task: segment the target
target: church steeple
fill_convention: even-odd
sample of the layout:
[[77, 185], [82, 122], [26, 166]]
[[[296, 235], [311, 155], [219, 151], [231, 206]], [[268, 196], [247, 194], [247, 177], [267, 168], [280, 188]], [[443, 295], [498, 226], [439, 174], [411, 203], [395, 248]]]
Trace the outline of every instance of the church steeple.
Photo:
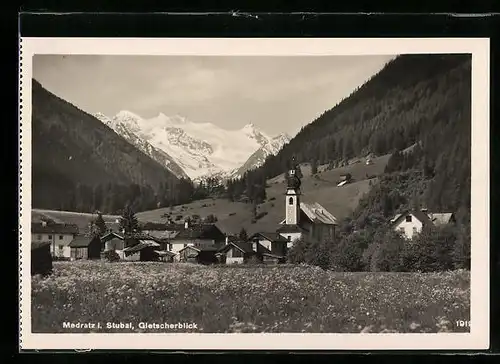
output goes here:
[[300, 198], [301, 190], [300, 192], [301, 181], [300, 177], [299, 168], [295, 161], [295, 158], [293, 158], [291, 167], [287, 174], [286, 181], [287, 185], [285, 197], [285, 209], [286, 213], [285, 224], [290, 225], [295, 225], [299, 223], [300, 207]]

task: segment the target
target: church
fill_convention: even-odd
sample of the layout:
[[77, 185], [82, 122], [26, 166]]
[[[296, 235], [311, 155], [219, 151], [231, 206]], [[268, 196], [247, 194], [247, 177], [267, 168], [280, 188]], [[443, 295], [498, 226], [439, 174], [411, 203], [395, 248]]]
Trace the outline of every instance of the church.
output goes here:
[[303, 238], [312, 241], [332, 241], [335, 236], [335, 228], [337, 224], [336, 218], [322, 206], [316, 202], [312, 204], [301, 202], [301, 179], [297, 172], [298, 170], [297, 166], [294, 162], [292, 167], [288, 172], [286, 180], [285, 207], [285, 219], [280, 222], [281, 227], [277, 229], [277, 233], [284, 237], [291, 242], [297, 239]]
[[322, 206], [318, 203], [307, 203], [301, 202], [301, 179], [298, 173], [298, 167], [294, 162], [292, 167], [288, 172], [286, 178], [286, 191], [284, 195], [285, 201], [285, 218], [279, 223], [280, 227], [277, 229], [273, 239], [263, 239], [268, 241], [264, 242], [262, 237], [272, 235], [263, 233], [255, 234], [260, 236], [259, 241], [261, 245], [268, 245], [271, 251], [281, 252], [284, 256], [287, 250], [292, 247], [295, 240], [304, 239], [311, 241], [326, 241], [333, 242], [336, 233], [337, 219]]

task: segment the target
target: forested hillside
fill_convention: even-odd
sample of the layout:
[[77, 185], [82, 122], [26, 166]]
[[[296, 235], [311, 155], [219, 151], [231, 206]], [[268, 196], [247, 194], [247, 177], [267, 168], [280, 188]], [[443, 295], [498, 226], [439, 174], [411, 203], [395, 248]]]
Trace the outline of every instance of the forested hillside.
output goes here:
[[[129, 202], [138, 210], [157, 207], [158, 201], [168, 198], [175, 202], [182, 201], [182, 187], [193, 190], [189, 181], [180, 181], [165, 168], [137, 149], [98, 120], [44, 89], [37, 81], [33, 79], [32, 88], [32, 173], [33, 208], [57, 209], [86, 212], [98, 209], [112, 214]], [[170, 188], [170, 195], [165, 191]]]
[[[467, 55], [405, 55], [396, 58], [385, 66], [379, 73], [332, 109], [327, 111], [301, 131], [278, 155], [268, 158], [262, 167], [250, 172], [241, 180], [231, 182], [232, 188], [242, 193], [253, 190], [244, 186], [260, 185], [263, 179], [273, 177], [286, 171], [293, 156], [300, 162], [309, 162], [313, 164], [338, 163], [353, 157], [393, 153], [384, 174], [359, 205], [352, 215], [341, 224], [342, 237], [334, 252], [327, 248], [327, 252], [337, 257], [336, 263], [347, 269], [382, 269], [380, 264], [374, 261], [384, 256], [384, 244], [397, 238], [389, 235], [388, 222], [393, 215], [404, 208], [419, 208], [426, 207], [433, 212], [455, 212], [458, 222], [456, 229], [451, 233], [456, 244], [449, 247], [462, 258], [470, 252], [471, 126], [471, 57]], [[444, 235], [432, 241], [437, 244]], [[436, 250], [429, 247], [428, 252]]]

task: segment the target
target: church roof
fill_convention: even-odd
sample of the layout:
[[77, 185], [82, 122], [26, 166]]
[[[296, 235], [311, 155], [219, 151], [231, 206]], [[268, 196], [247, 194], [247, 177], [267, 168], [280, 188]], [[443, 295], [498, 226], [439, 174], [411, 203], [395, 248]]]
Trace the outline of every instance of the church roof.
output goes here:
[[329, 212], [322, 206], [317, 202], [310, 204], [308, 204], [301, 202], [300, 205], [301, 210], [303, 210], [310, 220], [314, 222], [317, 222], [326, 224], [337, 225], [337, 219]]
[[[300, 204], [300, 209], [307, 217], [311, 222], [316, 223], [321, 223], [331, 225], [338, 225], [336, 218], [321, 205], [317, 202], [309, 204], [302, 202]], [[282, 220], [280, 224], [284, 224], [286, 220]]]

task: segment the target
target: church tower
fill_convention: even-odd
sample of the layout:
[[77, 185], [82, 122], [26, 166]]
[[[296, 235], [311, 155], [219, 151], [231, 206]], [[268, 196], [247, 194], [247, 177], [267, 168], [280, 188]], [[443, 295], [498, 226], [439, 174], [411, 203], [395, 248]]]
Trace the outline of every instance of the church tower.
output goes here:
[[296, 164], [294, 158], [293, 160], [292, 167], [288, 172], [286, 180], [287, 182], [287, 187], [285, 197], [285, 209], [286, 213], [285, 224], [288, 225], [295, 225], [299, 223], [300, 209], [300, 188], [301, 182], [300, 177], [298, 173], [299, 170]]

